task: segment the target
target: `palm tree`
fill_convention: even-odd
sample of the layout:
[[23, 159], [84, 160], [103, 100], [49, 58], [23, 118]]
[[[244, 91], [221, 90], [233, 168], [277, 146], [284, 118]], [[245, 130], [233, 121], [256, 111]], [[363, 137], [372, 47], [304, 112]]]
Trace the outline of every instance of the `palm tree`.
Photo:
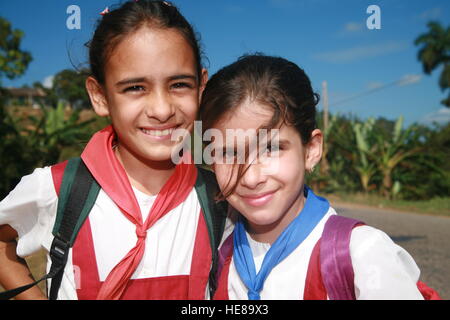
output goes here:
[[[439, 66], [443, 65], [443, 70], [440, 76], [439, 85], [442, 91], [444, 91], [450, 88], [450, 27], [444, 28], [439, 22], [429, 22], [427, 25], [429, 29], [428, 33], [421, 34], [415, 41], [415, 45], [423, 45], [418, 53], [418, 60], [422, 63], [424, 72], [425, 74], [429, 74]], [[450, 108], [450, 92], [448, 97], [440, 102], [446, 106]]]
[[405, 130], [402, 129], [403, 123], [403, 118], [401, 115], [397, 120], [393, 131], [391, 139], [387, 139], [381, 134], [375, 134], [376, 142], [377, 140], [376, 149], [372, 154], [372, 158], [379, 170], [382, 176], [381, 193], [388, 198], [399, 192], [400, 184], [392, 179], [392, 175], [395, 168], [406, 159], [415, 156], [423, 149], [415, 146], [411, 147], [410, 141], [413, 140], [416, 133], [416, 128], [414, 125], [409, 127]]
[[352, 125], [356, 140], [356, 148], [355, 163], [354, 168], [358, 173], [360, 181], [365, 193], [368, 193], [369, 189], [370, 182], [372, 178], [376, 173], [377, 169], [375, 163], [369, 160], [369, 155], [373, 154], [374, 150], [373, 141], [374, 134], [374, 130], [375, 118], [369, 118], [366, 122], [362, 123], [357, 122], [353, 122]]

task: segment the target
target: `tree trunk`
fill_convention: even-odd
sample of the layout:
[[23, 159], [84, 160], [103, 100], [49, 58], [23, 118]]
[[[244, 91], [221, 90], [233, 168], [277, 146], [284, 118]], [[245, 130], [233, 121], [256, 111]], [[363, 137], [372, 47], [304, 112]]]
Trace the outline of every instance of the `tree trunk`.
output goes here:
[[387, 171], [383, 171], [382, 191], [384, 197], [388, 198], [392, 197], [391, 196], [392, 183], [391, 170], [385, 170]]

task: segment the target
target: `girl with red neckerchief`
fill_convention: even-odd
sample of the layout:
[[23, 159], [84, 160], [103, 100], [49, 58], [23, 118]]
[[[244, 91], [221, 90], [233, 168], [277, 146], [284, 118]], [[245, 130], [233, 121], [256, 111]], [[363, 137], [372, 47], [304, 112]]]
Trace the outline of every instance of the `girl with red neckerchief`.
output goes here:
[[[92, 74], [85, 82], [95, 112], [100, 116], [110, 118], [111, 125], [95, 134], [88, 143], [80, 157], [101, 188], [94, 206], [82, 227], [70, 252], [58, 295], [58, 299], [203, 299], [208, 297], [208, 279], [213, 251], [210, 246], [208, 231], [199, 198], [194, 187], [199, 171], [185, 153], [183, 163], [173, 164], [171, 154], [179, 142], [171, 140], [172, 132], [181, 129], [190, 132], [197, 114], [199, 101], [207, 79], [207, 71], [201, 66], [200, 49], [192, 27], [172, 4], [165, 1], [140, 0], [127, 2], [114, 10], [105, 9], [88, 46]], [[55, 221], [59, 189], [56, 175], [64, 170], [65, 162], [51, 167], [39, 168], [23, 179], [0, 204], [0, 283], [6, 290], [32, 282], [28, 269], [19, 259], [43, 248], [49, 252], [53, 237], [51, 231]], [[24, 299], [45, 299], [46, 297], [36, 286], [16, 297]]]

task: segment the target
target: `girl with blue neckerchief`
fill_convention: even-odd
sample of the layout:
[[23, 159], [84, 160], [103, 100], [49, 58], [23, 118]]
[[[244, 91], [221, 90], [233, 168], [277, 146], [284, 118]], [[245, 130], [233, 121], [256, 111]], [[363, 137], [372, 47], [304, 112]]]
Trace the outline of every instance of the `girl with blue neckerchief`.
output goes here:
[[[235, 210], [229, 213], [228, 223], [219, 253], [218, 287], [214, 299], [421, 299], [425, 298], [418, 286], [420, 271], [412, 257], [381, 231], [338, 216], [327, 200], [318, 196], [304, 184], [306, 173], [312, 171], [320, 160], [322, 153], [323, 135], [316, 125], [315, 116], [318, 95], [313, 92], [309, 78], [297, 65], [282, 58], [259, 55], [250, 55], [242, 57], [232, 64], [218, 71], [209, 81], [203, 94], [200, 112], [204, 131], [213, 128], [220, 131], [225, 139], [214, 139], [214, 156], [222, 155], [227, 161], [217, 161], [213, 166], [221, 190], [221, 194]], [[253, 152], [246, 147], [245, 164], [236, 164], [239, 154], [235, 136], [226, 134], [232, 130], [246, 132], [260, 129], [276, 130], [276, 139], [271, 138], [266, 149]], [[342, 254], [334, 251], [340, 246]], [[334, 254], [341, 254], [334, 262]], [[341, 232], [334, 238], [336, 230]]]

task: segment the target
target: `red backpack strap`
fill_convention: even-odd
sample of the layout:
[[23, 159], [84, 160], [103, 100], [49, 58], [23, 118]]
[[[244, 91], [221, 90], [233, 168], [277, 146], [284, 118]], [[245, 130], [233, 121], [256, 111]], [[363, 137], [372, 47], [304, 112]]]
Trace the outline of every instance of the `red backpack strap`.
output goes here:
[[306, 278], [304, 291], [303, 298], [305, 300], [327, 300], [327, 292], [324, 286], [321, 273], [320, 266], [320, 246], [321, 240], [319, 239], [313, 249], [310, 259]]
[[68, 160], [65, 161], [52, 166], [51, 169], [52, 177], [56, 193], [59, 197], [60, 189], [64, 173], [64, 171], [67, 165], [68, 161]]
[[354, 275], [350, 252], [350, 239], [353, 228], [364, 223], [354, 219], [336, 215], [332, 215], [325, 224], [321, 239], [320, 256], [320, 266], [323, 282], [330, 300], [355, 300]]
[[442, 300], [437, 291], [427, 285], [423, 282], [418, 280], [417, 285], [418, 288], [425, 300]]

